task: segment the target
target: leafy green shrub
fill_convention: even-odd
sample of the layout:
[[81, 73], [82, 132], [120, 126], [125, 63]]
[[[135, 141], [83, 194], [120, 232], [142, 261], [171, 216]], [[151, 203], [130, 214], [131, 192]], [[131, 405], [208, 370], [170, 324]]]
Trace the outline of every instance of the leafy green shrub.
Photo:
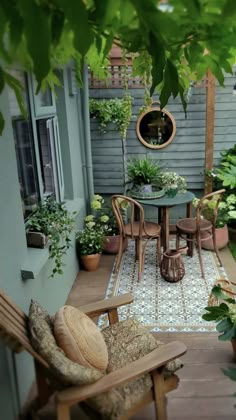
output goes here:
[[236, 339], [236, 303], [234, 299], [230, 298], [222, 292], [221, 286], [218, 285], [213, 287], [212, 291], [212, 295], [216, 297], [220, 301], [219, 305], [206, 307], [205, 309], [208, 313], [203, 314], [202, 318], [207, 321], [216, 321], [217, 325], [216, 324], [216, 329], [220, 334], [218, 338], [223, 341], [231, 340], [232, 338]]

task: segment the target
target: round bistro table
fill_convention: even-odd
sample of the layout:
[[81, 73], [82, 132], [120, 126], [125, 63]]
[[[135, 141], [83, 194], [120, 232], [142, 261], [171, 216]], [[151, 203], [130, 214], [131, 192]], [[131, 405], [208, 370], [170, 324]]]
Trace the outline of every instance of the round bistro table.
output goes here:
[[170, 197], [164, 196], [159, 198], [151, 199], [134, 199], [143, 205], [148, 205], [153, 207], [157, 207], [159, 209], [158, 216], [158, 222], [161, 226], [161, 240], [164, 251], [169, 249], [169, 220], [170, 208], [182, 204], [186, 204], [186, 217], [192, 217], [192, 201], [195, 196], [192, 192], [188, 191], [183, 193], [179, 193], [174, 197]]

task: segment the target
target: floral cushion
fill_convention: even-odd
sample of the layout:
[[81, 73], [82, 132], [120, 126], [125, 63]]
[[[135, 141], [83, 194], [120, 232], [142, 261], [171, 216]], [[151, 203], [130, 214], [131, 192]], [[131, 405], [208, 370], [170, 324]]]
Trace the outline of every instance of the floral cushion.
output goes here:
[[[109, 359], [107, 373], [114, 371], [144, 356], [165, 343], [158, 340], [143, 326], [136, 319], [130, 319], [112, 325], [102, 330], [103, 335], [108, 349]], [[87, 403], [101, 414], [103, 418], [108, 418], [112, 420], [118, 419], [127, 410], [143, 398], [146, 393], [152, 388], [152, 382], [150, 374], [146, 374], [141, 377], [125, 385], [89, 399]], [[182, 363], [178, 358], [173, 361], [168, 363], [165, 369], [165, 377], [169, 376], [182, 366]]]
[[48, 363], [50, 365], [53, 383], [59, 388], [71, 385], [82, 385], [92, 383], [96, 381], [104, 375], [101, 372], [94, 368], [86, 367], [74, 362], [67, 358], [64, 352], [57, 344], [53, 334], [53, 320], [45, 310], [36, 302], [32, 300], [29, 310], [29, 327], [31, 338], [31, 343], [34, 348]]

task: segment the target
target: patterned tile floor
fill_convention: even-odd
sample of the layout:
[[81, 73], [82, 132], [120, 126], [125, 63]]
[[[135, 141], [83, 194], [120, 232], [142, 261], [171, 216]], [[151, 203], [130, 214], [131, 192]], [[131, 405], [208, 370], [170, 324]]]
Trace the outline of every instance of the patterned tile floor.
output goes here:
[[[126, 306], [119, 310], [120, 319], [125, 319], [128, 317], [135, 317], [142, 323], [151, 327], [152, 331], [173, 332], [201, 332], [214, 331], [215, 325], [204, 321], [202, 318], [212, 286], [217, 278], [227, 278], [223, 268], [219, 267], [215, 260], [214, 255], [211, 251], [202, 251], [205, 274], [205, 279], [201, 278], [200, 267], [196, 249], [193, 258], [183, 255], [184, 264], [186, 273], [183, 279], [176, 283], [170, 283], [165, 281], [161, 276], [156, 257], [156, 241], [151, 241], [147, 246], [144, 269], [141, 282], [137, 283], [137, 273], [138, 267], [135, 261], [134, 241], [129, 241], [129, 248], [124, 252], [120, 269], [118, 274], [111, 276], [106, 293], [106, 297], [117, 295], [129, 292], [133, 294], [134, 298], [134, 303]], [[100, 326], [104, 326], [104, 319], [100, 319]]]

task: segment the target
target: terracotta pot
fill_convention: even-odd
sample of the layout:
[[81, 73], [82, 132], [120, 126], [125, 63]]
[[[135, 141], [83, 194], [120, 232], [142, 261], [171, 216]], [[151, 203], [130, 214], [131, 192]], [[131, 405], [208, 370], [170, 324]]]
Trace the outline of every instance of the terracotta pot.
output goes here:
[[79, 257], [83, 267], [86, 271], [94, 271], [98, 269], [100, 261], [101, 255], [101, 253], [96, 253], [98, 254], [84, 255], [80, 255], [80, 257]]
[[[228, 231], [228, 227], [226, 224], [224, 227], [220, 228], [216, 228], [216, 244], [218, 249], [221, 249], [225, 247], [228, 243], [229, 239]], [[213, 244], [213, 240], [212, 238], [202, 242], [202, 248], [205, 249], [210, 250], [214, 250]], [[207, 232], [202, 232], [201, 235], [201, 237], [205, 237], [209, 235], [208, 234]]]
[[[118, 253], [119, 247], [120, 235], [114, 235], [112, 236], [107, 236], [103, 248], [103, 252], [109, 254], [116, 254]], [[128, 242], [128, 241], [126, 237], [123, 243], [123, 252], [126, 248], [127, 250]]]

